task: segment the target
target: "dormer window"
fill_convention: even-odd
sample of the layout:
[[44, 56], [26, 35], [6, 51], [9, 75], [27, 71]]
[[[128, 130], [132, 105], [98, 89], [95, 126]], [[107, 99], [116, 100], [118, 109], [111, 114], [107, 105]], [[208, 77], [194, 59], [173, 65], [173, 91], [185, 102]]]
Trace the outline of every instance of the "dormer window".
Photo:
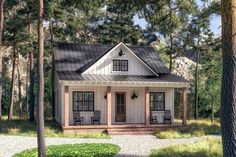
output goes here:
[[113, 62], [113, 71], [128, 71], [128, 60], [124, 60], [114, 59]]

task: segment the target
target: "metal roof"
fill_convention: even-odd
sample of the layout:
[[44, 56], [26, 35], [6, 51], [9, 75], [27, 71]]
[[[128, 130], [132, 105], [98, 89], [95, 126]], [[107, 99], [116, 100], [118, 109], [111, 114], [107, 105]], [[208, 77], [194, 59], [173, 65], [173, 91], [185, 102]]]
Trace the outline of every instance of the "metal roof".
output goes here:
[[[61, 43], [57, 43], [54, 54], [56, 71], [65, 71], [63, 72], [72, 71], [76, 71], [80, 74], [82, 73], [108, 52], [116, 45], [91, 44], [83, 44]], [[166, 74], [170, 73], [168, 69], [164, 64], [162, 60], [159, 55], [154, 48], [150, 47], [136, 46], [126, 46], [145, 63], [155, 72], [158, 74]]]
[[93, 81], [97, 82], [112, 81], [123, 82], [121, 81], [138, 82], [178, 82], [187, 83], [190, 82], [176, 75], [172, 74], [165, 74], [158, 76], [160, 77], [155, 76], [137, 75], [106, 75], [88, 74], [79, 74], [76, 72], [57, 72], [57, 77], [58, 75], [59, 80], [74, 81]]

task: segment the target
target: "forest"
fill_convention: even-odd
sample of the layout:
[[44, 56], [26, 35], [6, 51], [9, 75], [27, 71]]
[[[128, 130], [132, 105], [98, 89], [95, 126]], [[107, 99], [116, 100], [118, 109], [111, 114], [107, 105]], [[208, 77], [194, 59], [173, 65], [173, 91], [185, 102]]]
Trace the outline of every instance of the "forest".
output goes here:
[[[213, 156], [236, 157], [236, 139], [235, 135], [236, 125], [236, 103], [235, 99], [236, 95], [236, 36], [236, 0], [129, 0], [17, 0], [0, 0], [0, 134], [4, 134], [0, 138], [8, 141], [11, 137], [7, 135], [25, 135], [25, 143], [20, 146], [21, 152], [13, 148], [13, 156], [37, 156], [44, 157], [48, 154], [56, 156], [60, 155], [65, 156], [85, 156], [89, 154], [107, 156], [124, 153], [125, 156], [134, 153], [138, 156], [142, 153], [141, 148], [149, 151], [143, 156], [200, 156], [204, 157]], [[183, 92], [175, 89], [175, 119], [184, 119], [180, 127], [172, 128], [172, 124], [165, 131], [157, 127], [152, 134], [151, 140], [141, 135], [135, 140], [130, 136], [110, 136], [109, 132], [89, 135], [75, 134], [65, 134], [59, 126], [54, 121], [54, 80], [54, 49], [58, 42], [114, 45], [121, 42], [127, 45], [152, 46], [161, 57], [170, 71], [190, 81], [190, 89], [184, 88]], [[82, 138], [107, 138], [103, 144], [88, 143], [80, 144], [84, 140], [79, 139], [75, 145], [69, 145], [74, 139]], [[221, 17], [220, 35], [214, 33], [211, 27], [213, 17]], [[65, 137], [69, 141], [66, 145], [49, 146], [45, 138], [52, 137], [53, 142], [64, 144], [58, 137]], [[151, 129], [149, 112], [150, 102], [146, 101], [146, 127], [140, 129]], [[26, 140], [30, 135], [37, 136], [38, 147], [24, 146], [36, 139]], [[193, 63], [189, 66], [181, 64], [188, 69], [181, 68], [177, 61], [184, 58]], [[166, 145], [166, 148], [160, 148], [161, 142], [172, 138], [169, 144], [176, 143], [179, 145]], [[138, 143], [138, 150], [132, 149], [133, 153], [123, 149], [133, 146]], [[1, 144], [1, 149], [6, 150], [7, 143], [21, 142], [16, 140]], [[69, 100], [69, 90], [67, 86], [64, 97]], [[186, 104], [188, 104], [188, 125], [186, 121]], [[106, 98], [111, 100], [111, 93], [110, 88]], [[62, 127], [67, 127], [68, 115]], [[111, 129], [112, 124], [107, 122], [107, 130]], [[149, 99], [149, 92], [146, 92], [145, 100]], [[16, 136], [12, 137], [19, 140], [20, 136]], [[77, 127], [81, 130], [82, 126], [70, 126]], [[115, 142], [124, 140], [121, 144]], [[145, 149], [144, 145], [150, 147]]]
[[[122, 42], [128, 45], [135, 45], [152, 46], [156, 48], [158, 53], [160, 53], [170, 71], [174, 72], [177, 66], [174, 61], [185, 52], [193, 52], [197, 62], [189, 68], [187, 73], [193, 76], [190, 80], [190, 90], [188, 102], [189, 115], [189, 119], [196, 118], [210, 118], [219, 117], [221, 76], [222, 72], [221, 45], [221, 37], [214, 34], [210, 28], [210, 23], [212, 16], [220, 16], [220, 2], [204, 0], [199, 1], [191, 0], [179, 0], [175, 1], [169, 0], [152, 1], [148, 2], [143, 0], [138, 3], [134, 1], [127, 2], [122, 0], [102, 0], [92, 1], [88, 0], [78, 1], [50, 0], [52, 1], [45, 1], [45, 11], [43, 24], [45, 36], [44, 61], [45, 93], [44, 102], [46, 117], [49, 118], [53, 117], [52, 111], [53, 95], [52, 88], [53, 74], [52, 57], [54, 45], [57, 42], [88, 43], [115, 44]], [[4, 17], [2, 43], [2, 101], [0, 110], [3, 116], [8, 116], [8, 119], [15, 117], [34, 120], [35, 114], [37, 83], [37, 62], [36, 57], [37, 53], [37, 8], [35, 0], [8, 0], [4, 2], [3, 11]], [[134, 22], [134, 18], [144, 19], [147, 23], [144, 29]], [[180, 116], [179, 112], [176, 112], [176, 119]], [[175, 102], [176, 106], [179, 106], [179, 102]], [[178, 97], [178, 90], [175, 95]]]

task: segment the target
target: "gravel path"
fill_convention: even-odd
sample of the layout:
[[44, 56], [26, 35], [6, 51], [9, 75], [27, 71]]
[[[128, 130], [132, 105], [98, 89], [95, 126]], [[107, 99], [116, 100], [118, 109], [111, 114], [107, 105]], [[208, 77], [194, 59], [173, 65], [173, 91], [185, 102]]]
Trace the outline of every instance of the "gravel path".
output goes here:
[[[140, 135], [136, 136], [132, 135], [116, 135], [109, 139], [90, 139], [68, 138], [46, 138], [46, 144], [49, 145], [67, 144], [82, 143], [110, 143], [118, 145], [121, 149], [121, 151], [115, 156], [118, 157], [144, 157], [149, 156], [150, 153], [152, 149], [160, 148], [165, 147], [176, 144], [186, 144], [201, 140], [203, 138], [201, 137], [188, 138], [178, 139], [158, 139], [154, 136], [150, 135]], [[0, 157], [10, 157], [14, 154], [30, 148], [35, 148], [37, 145], [36, 137], [13, 136], [10, 136], [0, 135]]]

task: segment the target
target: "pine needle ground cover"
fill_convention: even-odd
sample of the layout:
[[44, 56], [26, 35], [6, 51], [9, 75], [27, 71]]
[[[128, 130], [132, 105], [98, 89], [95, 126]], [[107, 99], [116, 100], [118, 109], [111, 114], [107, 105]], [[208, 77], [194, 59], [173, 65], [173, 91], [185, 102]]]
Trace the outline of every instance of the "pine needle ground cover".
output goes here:
[[209, 135], [220, 135], [220, 126], [219, 122], [212, 122], [209, 120], [191, 120], [193, 121], [189, 121], [189, 123], [186, 129], [168, 129], [163, 131], [159, 130], [156, 131], [155, 134], [158, 138], [164, 139], [181, 138], [197, 137]]
[[204, 140], [200, 142], [196, 142], [191, 144], [185, 145], [178, 145], [172, 146], [165, 148], [161, 149], [153, 150], [151, 155], [149, 156], [152, 157], [222, 157], [222, 144], [220, 140], [216, 139], [212, 139], [208, 138], [209, 139], [204, 139]]
[[[17, 120], [4, 120], [0, 121], [0, 134], [8, 135], [27, 136], [31, 136], [35, 137], [37, 135], [36, 130], [36, 124], [35, 122], [31, 122], [27, 120], [19, 120], [15, 119]], [[77, 138], [109, 138], [111, 137], [107, 134], [103, 133], [63, 133], [61, 130], [59, 125], [55, 122], [50, 120], [46, 120], [45, 123], [45, 136], [48, 137], [58, 137]]]
[[[117, 146], [112, 144], [70, 144], [66, 145], [58, 145], [48, 146], [46, 152], [48, 157], [77, 157], [75, 156], [82, 157], [111, 157], [118, 153], [120, 150], [121, 149]], [[13, 157], [36, 157], [38, 156], [37, 152], [37, 148], [33, 148], [35, 149], [30, 149], [14, 155]]]

